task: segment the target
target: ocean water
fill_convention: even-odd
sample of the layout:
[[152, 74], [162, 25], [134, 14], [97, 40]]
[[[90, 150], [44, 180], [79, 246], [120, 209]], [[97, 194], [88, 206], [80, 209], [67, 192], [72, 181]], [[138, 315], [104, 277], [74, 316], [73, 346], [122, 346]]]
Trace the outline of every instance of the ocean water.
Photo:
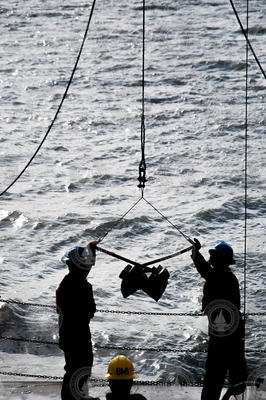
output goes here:
[[[62, 108], [44, 144], [30, 166], [14, 186], [0, 197], [1, 267], [0, 294], [2, 299], [37, 305], [0, 302], [0, 337], [21, 338], [27, 341], [0, 339], [0, 381], [28, 378], [1, 373], [63, 376], [63, 355], [56, 345], [32, 343], [26, 340], [57, 342], [57, 317], [54, 308], [37, 307], [55, 304], [55, 290], [67, 271], [62, 259], [67, 249], [105, 236], [100, 246], [137, 261], [143, 262], [173, 253], [190, 245], [179, 231], [192, 238], [196, 237], [202, 242], [202, 253], [208, 258], [208, 250], [221, 240], [229, 242], [234, 248], [237, 264], [233, 268], [241, 284], [242, 306], [248, 314], [266, 312], [265, 273], [266, 222], [265, 81], [251, 53], [248, 60], [247, 157], [245, 151], [246, 44], [229, 2], [200, 0], [172, 1], [166, 0], [146, 2], [145, 75], [145, 114], [147, 181], [143, 196], [137, 187], [138, 167], [141, 156], [142, 1], [103, 1], [96, 3], [87, 38], [74, 78]], [[0, 142], [1, 192], [10, 184], [30, 159], [49, 127], [61, 100], [75, 63], [93, 2], [29, 0], [25, 2], [10, 1], [0, 5], [1, 36], [0, 57]], [[98, 312], [90, 324], [95, 350], [93, 377], [102, 379], [111, 358], [121, 352], [131, 358], [141, 380], [184, 381], [194, 385], [200, 383], [203, 376], [208, 334], [205, 316], [175, 315], [200, 313], [203, 281], [194, 269], [189, 252], [162, 263], [170, 272], [169, 285], [158, 303], [140, 291], [126, 299], [121, 296], [119, 274], [126, 264], [99, 252], [89, 279], [93, 286]], [[249, 374], [265, 377], [265, 315], [247, 315], [246, 344]], [[264, 0], [257, 0], [249, 5], [249, 37], [262, 66], [266, 71], [266, 5]], [[244, 272], [245, 231], [245, 174], [247, 178], [246, 276]], [[245, 26], [246, 20], [246, 3], [238, 0], [234, 3]], [[161, 214], [178, 228], [173, 227]]]

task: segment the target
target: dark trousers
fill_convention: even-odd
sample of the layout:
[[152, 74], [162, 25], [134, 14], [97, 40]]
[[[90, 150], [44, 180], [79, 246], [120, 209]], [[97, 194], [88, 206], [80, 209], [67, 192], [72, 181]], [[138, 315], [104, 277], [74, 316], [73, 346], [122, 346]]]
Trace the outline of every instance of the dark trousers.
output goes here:
[[[88, 347], [88, 342], [83, 348], [82, 346], [64, 349], [65, 361], [65, 373], [62, 386], [61, 393], [61, 400], [82, 400], [82, 387], [87, 380], [91, 374], [91, 370], [93, 363], [93, 355], [91, 346]], [[85, 395], [83, 399], [88, 399]]]
[[201, 400], [219, 400], [227, 372], [228, 372], [230, 388], [232, 388], [233, 392], [232, 394], [239, 394], [244, 392], [246, 387], [247, 374], [246, 363], [244, 353], [244, 344], [241, 338], [237, 337], [232, 339], [226, 337], [222, 338], [210, 337], [206, 364], [206, 368], [201, 397]]

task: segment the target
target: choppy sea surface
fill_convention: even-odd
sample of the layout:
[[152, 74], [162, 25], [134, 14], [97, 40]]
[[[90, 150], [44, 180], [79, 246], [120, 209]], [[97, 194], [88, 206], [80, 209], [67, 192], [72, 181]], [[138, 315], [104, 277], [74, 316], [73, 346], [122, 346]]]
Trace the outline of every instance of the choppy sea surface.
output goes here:
[[[121, 217], [142, 197], [137, 185], [140, 146], [142, 94], [142, 1], [101, 1], [96, 3], [85, 45], [66, 100], [44, 144], [30, 166], [14, 186], [0, 197], [0, 224], [1, 240], [0, 263], [0, 295], [3, 300], [55, 306], [55, 290], [67, 271], [62, 259], [69, 247], [85, 244], [106, 234], [101, 246], [137, 261], [142, 262], [170, 254], [188, 246], [187, 241], [161, 214], [192, 239], [196, 237], [202, 242], [202, 253], [208, 258], [208, 249], [223, 239], [233, 246], [237, 263], [233, 268], [241, 284], [242, 308], [247, 312], [246, 335], [247, 360], [250, 374], [265, 375], [265, 316], [248, 314], [265, 312], [266, 171], [265, 130], [266, 124], [265, 81], [250, 51], [248, 63], [248, 94], [247, 143], [245, 127], [246, 77], [246, 43], [229, 2], [217, 0], [146, 1], [145, 76], [145, 111], [147, 180], [143, 198], [122, 220]], [[75, 63], [87, 24], [92, 2], [37, 0], [22, 2], [12, 0], [0, 3], [0, 138], [1, 192], [5, 189], [30, 159], [49, 127], [61, 100]], [[206, 316], [174, 315], [200, 313], [203, 280], [198, 276], [188, 253], [162, 263], [170, 272], [169, 285], [158, 303], [141, 291], [125, 299], [121, 296], [119, 274], [126, 264], [99, 252], [96, 264], [90, 275], [98, 311], [91, 323], [92, 338], [95, 345], [93, 377], [102, 378], [111, 358], [120, 353], [127, 355], [134, 363], [141, 380], [174, 380], [181, 378], [192, 384], [201, 382], [204, 371], [205, 352], [208, 337]], [[64, 355], [56, 345], [0, 339], [0, 372], [57, 376], [63, 376]], [[0, 336], [5, 337], [54, 342], [58, 340], [57, 317], [54, 308], [0, 302]], [[265, 71], [266, 67], [266, 2], [258, 0], [249, 5], [249, 38]], [[239, 0], [235, 4], [244, 26], [246, 22], [246, 4]], [[247, 182], [247, 224], [245, 229], [245, 182]], [[11, 375], [0, 375], [1, 380], [20, 379]], [[247, 240], [245, 269], [245, 232]]]

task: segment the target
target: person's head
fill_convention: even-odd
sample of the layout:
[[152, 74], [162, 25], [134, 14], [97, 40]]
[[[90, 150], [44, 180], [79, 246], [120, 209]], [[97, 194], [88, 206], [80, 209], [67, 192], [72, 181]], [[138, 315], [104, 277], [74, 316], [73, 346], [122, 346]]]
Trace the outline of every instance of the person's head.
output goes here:
[[88, 252], [86, 247], [75, 246], [68, 251], [66, 255], [66, 263], [68, 266], [70, 273], [78, 275], [82, 277], [86, 278], [90, 271], [92, 267], [91, 263], [88, 257]]
[[135, 379], [138, 377], [134, 371], [134, 367], [131, 361], [127, 357], [123, 355], [119, 355], [110, 361], [107, 372], [105, 376], [108, 380], [109, 386], [113, 394], [120, 397], [125, 396], [129, 394], [133, 383], [133, 379]]
[[210, 256], [209, 263], [215, 268], [225, 268], [229, 267], [229, 265], [235, 264], [234, 256], [232, 247], [227, 243], [223, 241], [220, 241], [214, 248], [209, 250]]

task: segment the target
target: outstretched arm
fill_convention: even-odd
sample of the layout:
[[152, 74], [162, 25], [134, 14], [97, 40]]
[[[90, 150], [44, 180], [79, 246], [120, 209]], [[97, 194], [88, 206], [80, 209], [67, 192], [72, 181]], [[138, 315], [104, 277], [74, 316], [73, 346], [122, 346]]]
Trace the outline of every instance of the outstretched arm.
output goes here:
[[200, 241], [195, 238], [194, 239], [194, 245], [193, 245], [191, 257], [197, 270], [200, 274], [205, 280], [209, 279], [209, 278], [213, 271], [212, 267], [210, 265], [205, 259], [199, 251], [201, 247]]

